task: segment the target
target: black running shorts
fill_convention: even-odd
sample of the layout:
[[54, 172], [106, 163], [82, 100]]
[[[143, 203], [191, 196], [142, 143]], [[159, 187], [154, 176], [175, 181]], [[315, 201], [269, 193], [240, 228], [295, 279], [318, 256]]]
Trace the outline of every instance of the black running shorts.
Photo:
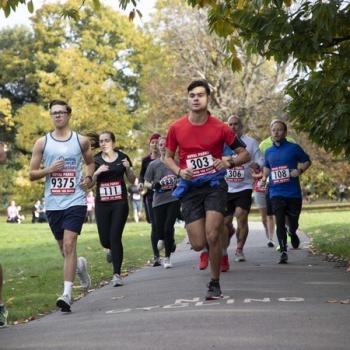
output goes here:
[[227, 198], [227, 184], [225, 180], [222, 180], [219, 186], [214, 188], [211, 187], [207, 184], [199, 188], [192, 188], [181, 200], [181, 213], [186, 225], [195, 221], [205, 217], [206, 211], [215, 211], [221, 213], [225, 215], [226, 206]]
[[225, 216], [233, 216], [235, 211], [237, 207], [241, 208], [245, 210], [249, 213], [252, 203], [252, 191], [251, 189], [247, 189], [242, 191], [233, 193], [228, 193], [227, 198], [227, 206], [225, 214]]

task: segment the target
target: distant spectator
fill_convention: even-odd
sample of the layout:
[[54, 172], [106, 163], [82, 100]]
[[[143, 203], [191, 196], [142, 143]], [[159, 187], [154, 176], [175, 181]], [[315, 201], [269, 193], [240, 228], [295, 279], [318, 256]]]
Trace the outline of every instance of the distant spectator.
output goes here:
[[93, 223], [95, 219], [95, 199], [94, 195], [92, 191], [90, 191], [87, 196], [87, 211], [86, 222]]
[[338, 188], [339, 194], [339, 201], [341, 202], [346, 199], [346, 194], [345, 192], [347, 188], [343, 183], [341, 183]]
[[21, 213], [22, 208], [21, 206], [17, 206], [18, 216], [18, 223], [20, 223], [25, 220], [25, 216]]
[[11, 201], [10, 204], [10, 205], [7, 209], [7, 222], [10, 223], [18, 223], [19, 218], [18, 213], [18, 209], [16, 205], [15, 201]]
[[130, 200], [132, 205], [133, 211], [134, 220], [137, 224], [139, 222], [141, 215], [142, 206], [141, 189], [139, 183], [138, 178], [136, 178], [134, 184], [130, 186], [129, 185], [128, 191], [130, 196]]
[[41, 223], [47, 222], [46, 212], [45, 201], [43, 198], [41, 202], [40, 201], [39, 210], [39, 218], [38, 222]]
[[36, 223], [39, 222], [40, 208], [41, 204], [40, 200], [37, 200], [32, 208], [32, 223]]

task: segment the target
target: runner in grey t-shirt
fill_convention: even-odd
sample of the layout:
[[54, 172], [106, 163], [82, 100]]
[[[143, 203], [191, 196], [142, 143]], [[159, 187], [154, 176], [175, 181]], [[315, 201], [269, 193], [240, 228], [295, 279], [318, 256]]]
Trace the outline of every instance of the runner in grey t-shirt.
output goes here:
[[172, 267], [170, 260], [170, 254], [175, 251], [174, 236], [174, 225], [180, 209], [180, 203], [178, 199], [172, 196], [172, 191], [175, 187], [177, 183], [177, 176], [164, 164], [165, 148], [165, 138], [160, 138], [158, 145], [160, 151], [161, 157], [151, 162], [147, 169], [145, 176], [145, 186], [153, 189], [154, 193], [152, 206], [155, 220], [156, 231], [157, 237], [161, 238], [164, 237], [165, 249], [165, 258], [163, 264], [164, 268], [168, 268]]

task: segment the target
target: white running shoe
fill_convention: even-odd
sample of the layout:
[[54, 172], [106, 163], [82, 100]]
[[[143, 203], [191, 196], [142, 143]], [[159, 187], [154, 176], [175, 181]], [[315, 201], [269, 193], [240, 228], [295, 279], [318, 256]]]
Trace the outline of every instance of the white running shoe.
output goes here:
[[243, 252], [244, 251], [236, 251], [235, 256], [235, 261], [238, 262], [242, 262], [246, 261], [245, 256]]
[[165, 247], [165, 245], [164, 240], [158, 240], [157, 245], [158, 250], [160, 251], [164, 249]]
[[56, 302], [56, 305], [60, 308], [62, 312], [71, 312], [71, 306], [72, 302], [68, 295], [63, 294], [63, 295], [58, 298]]
[[80, 283], [81, 287], [87, 290], [91, 288], [91, 279], [89, 273], [88, 275], [87, 262], [86, 258], [82, 257], [78, 257], [77, 262], [77, 266], [76, 273], [80, 281]]
[[172, 267], [172, 264], [170, 260], [170, 257], [165, 257], [163, 262], [163, 266], [166, 270], [167, 269]]
[[119, 274], [114, 274], [112, 279], [112, 283], [113, 287], [123, 286], [124, 284], [123, 280]]

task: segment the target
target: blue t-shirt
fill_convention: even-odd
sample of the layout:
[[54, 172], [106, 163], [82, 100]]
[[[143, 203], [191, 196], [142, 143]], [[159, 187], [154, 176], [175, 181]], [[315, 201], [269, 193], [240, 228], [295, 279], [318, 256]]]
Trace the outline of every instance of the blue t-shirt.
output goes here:
[[274, 144], [266, 150], [265, 157], [265, 162], [264, 166], [270, 169], [269, 184], [270, 198], [277, 197], [277, 196], [295, 198], [301, 198], [302, 196], [299, 179], [299, 177], [291, 177], [290, 173], [292, 169], [297, 169], [298, 163], [303, 163], [310, 160], [309, 156], [304, 151], [299, 145], [284, 140], [278, 145]]

